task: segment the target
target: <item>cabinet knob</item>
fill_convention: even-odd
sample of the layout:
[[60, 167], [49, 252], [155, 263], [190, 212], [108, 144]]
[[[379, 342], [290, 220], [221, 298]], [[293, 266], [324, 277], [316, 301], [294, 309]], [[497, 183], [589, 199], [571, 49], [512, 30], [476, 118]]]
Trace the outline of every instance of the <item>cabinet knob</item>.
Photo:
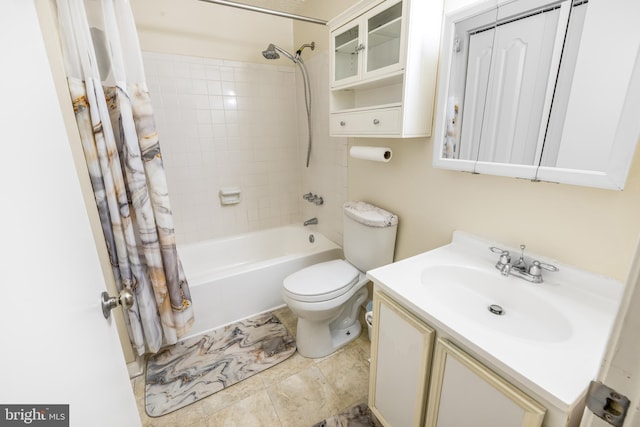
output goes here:
[[356, 46], [355, 51], [357, 53], [358, 53], [366, 48], [365, 47], [363, 44], [358, 44], [360, 45]]
[[344, 121], [340, 121], [340, 126], [344, 126], [343, 127], [346, 125], [346, 122]]
[[378, 125], [380, 123], [379, 119], [375, 118], [377, 119], [373, 119], [373, 123], [374, 125]]

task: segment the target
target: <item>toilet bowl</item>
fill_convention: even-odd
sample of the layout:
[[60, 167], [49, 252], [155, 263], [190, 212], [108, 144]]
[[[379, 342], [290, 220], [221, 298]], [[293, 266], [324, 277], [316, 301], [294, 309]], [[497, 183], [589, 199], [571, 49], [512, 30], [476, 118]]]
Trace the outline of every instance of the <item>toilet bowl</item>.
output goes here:
[[282, 295], [284, 301], [298, 318], [297, 329], [297, 348], [299, 353], [306, 357], [317, 358], [327, 356], [352, 341], [360, 335], [362, 328], [358, 315], [360, 308], [368, 298], [366, 271], [389, 263], [393, 261], [397, 223], [397, 216], [365, 202], [349, 202], [344, 205], [344, 246], [345, 260], [333, 260], [309, 266], [290, 275], [283, 280]]
[[362, 328], [358, 316], [360, 306], [367, 300], [368, 290], [364, 286], [368, 281], [364, 273], [359, 271], [345, 260], [334, 260], [310, 266], [293, 274], [284, 279], [282, 294], [284, 301], [298, 318], [297, 335], [297, 349], [302, 356], [314, 358], [323, 357], [330, 354], [359, 336]]

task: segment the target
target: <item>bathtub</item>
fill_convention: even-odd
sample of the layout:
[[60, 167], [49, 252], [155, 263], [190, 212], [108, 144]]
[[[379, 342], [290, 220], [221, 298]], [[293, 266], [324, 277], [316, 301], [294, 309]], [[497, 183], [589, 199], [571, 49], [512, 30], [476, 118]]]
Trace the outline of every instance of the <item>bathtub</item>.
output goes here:
[[195, 319], [193, 327], [185, 338], [197, 335], [210, 330], [284, 305], [281, 295], [281, 288], [284, 277], [311, 264], [342, 258], [342, 249], [318, 232], [314, 232], [300, 225], [289, 225], [265, 230], [178, 246], [178, 251], [190, 288]]

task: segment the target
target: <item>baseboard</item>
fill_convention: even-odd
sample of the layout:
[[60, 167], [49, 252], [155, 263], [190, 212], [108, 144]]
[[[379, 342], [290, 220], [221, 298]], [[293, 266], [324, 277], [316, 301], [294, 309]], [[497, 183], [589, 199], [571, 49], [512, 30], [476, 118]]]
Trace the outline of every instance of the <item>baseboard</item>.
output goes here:
[[130, 379], [132, 379], [141, 375], [144, 373], [145, 362], [145, 358], [141, 356], [136, 356], [136, 358], [134, 361], [127, 364], [127, 367]]

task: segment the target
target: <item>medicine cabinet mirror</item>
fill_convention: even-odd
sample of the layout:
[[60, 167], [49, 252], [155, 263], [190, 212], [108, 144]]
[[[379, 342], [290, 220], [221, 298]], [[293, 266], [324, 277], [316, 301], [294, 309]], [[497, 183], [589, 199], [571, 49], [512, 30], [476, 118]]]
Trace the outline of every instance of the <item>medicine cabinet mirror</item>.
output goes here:
[[640, 14], [640, 3], [636, 0], [493, 0], [479, 2], [444, 15], [433, 163], [434, 167], [612, 189], [623, 189], [640, 134], [640, 28], [635, 20]]

